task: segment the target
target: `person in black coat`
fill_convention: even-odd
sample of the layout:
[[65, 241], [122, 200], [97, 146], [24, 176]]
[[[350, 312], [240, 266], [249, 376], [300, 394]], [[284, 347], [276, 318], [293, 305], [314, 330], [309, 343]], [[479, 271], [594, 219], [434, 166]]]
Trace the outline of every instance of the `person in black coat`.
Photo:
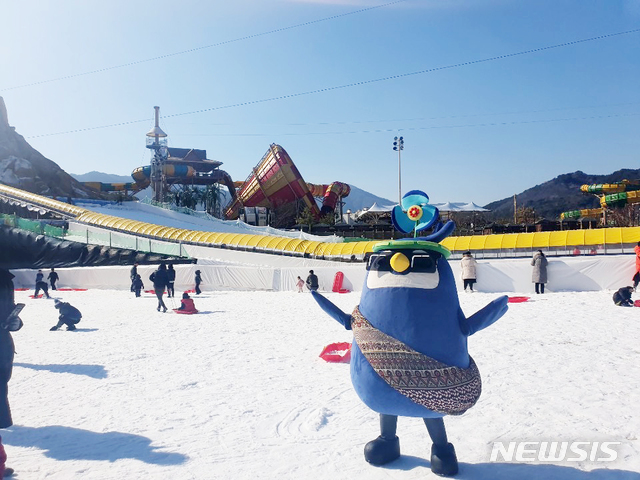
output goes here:
[[319, 287], [318, 277], [315, 275], [313, 270], [310, 270], [308, 276], [306, 280], [306, 284], [309, 290], [312, 291], [317, 291]]
[[136, 297], [140, 297], [141, 295], [141, 290], [144, 289], [144, 285], [139, 274], [138, 273], [133, 281], [132, 286], [132, 287]]
[[48, 279], [52, 290], [57, 290], [56, 285], [56, 283], [59, 279], [58, 273], [54, 271], [54, 268], [51, 268], [51, 270], [48, 276]]
[[76, 324], [81, 320], [82, 316], [81, 312], [77, 308], [66, 302], [63, 302], [57, 299], [53, 302], [55, 302], [55, 308], [59, 310], [59, 320], [57, 324], [50, 329], [50, 331], [55, 331], [59, 329], [62, 325], [67, 325], [67, 330], [71, 331], [76, 330]]
[[164, 313], [168, 310], [163, 300], [164, 291], [167, 286], [168, 282], [168, 277], [166, 265], [165, 263], [161, 263], [158, 269], [150, 275], [150, 279], [153, 283], [155, 293], [158, 299], [158, 305], [157, 309], [159, 312], [162, 307]]
[[134, 264], [130, 270], [131, 290], [133, 293], [134, 289], [133, 282], [138, 274], [137, 270], [138, 264], [139, 263], [134, 263]]
[[201, 275], [201, 271], [200, 270], [196, 270], [195, 273], [195, 291], [196, 295], [199, 295], [201, 292], [200, 285], [202, 281]]
[[168, 275], [167, 294], [168, 297], [171, 298], [175, 296], [174, 287], [175, 280], [176, 276], [176, 272], [174, 269], [173, 264], [169, 264], [168, 267], [167, 273]]
[[626, 286], [628, 287], [623, 287], [614, 293], [613, 298], [614, 303], [618, 306], [633, 306], [634, 304], [631, 298], [632, 294], [634, 290], [632, 286]]
[[[0, 268], [0, 428], [7, 428], [13, 425], [11, 413], [8, 398], [8, 383], [11, 377], [15, 350], [14, 343], [10, 332], [18, 330], [23, 323], [20, 320], [17, 326], [11, 326], [12, 322], [8, 322], [15, 307], [14, 298], [14, 285], [12, 280], [14, 276], [8, 270]], [[6, 468], [4, 472], [6, 474], [14, 470]], [[0, 452], [4, 452], [0, 438]]]
[[38, 298], [40, 290], [43, 290], [43, 294], [46, 298], [50, 298], [48, 291], [48, 284], [44, 280], [44, 276], [42, 270], [38, 270], [38, 272], [36, 275], [35, 289], [34, 298]]

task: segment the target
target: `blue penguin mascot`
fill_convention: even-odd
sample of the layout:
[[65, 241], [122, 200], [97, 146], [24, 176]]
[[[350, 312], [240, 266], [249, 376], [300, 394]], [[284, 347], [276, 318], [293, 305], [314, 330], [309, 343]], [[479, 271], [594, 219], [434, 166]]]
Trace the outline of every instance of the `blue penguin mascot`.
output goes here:
[[311, 293], [324, 311], [354, 333], [350, 367], [353, 386], [361, 400], [369, 407], [380, 414], [380, 436], [366, 444], [364, 451], [366, 461], [375, 465], [383, 465], [400, 457], [400, 446], [396, 431], [398, 415], [423, 418], [432, 441], [431, 470], [440, 476], [454, 476], [458, 471], [458, 463], [454, 447], [448, 441], [443, 419], [444, 415], [460, 415], [475, 404], [482, 392], [479, 370], [467, 350], [467, 337], [493, 324], [507, 311], [507, 295], [496, 299], [467, 319], [460, 308], [453, 273], [447, 261], [451, 251], [438, 243], [452, 233], [456, 225], [450, 220], [444, 225], [439, 221], [436, 231], [425, 237], [418, 237], [416, 233], [437, 223], [439, 215], [438, 209], [428, 203], [428, 195], [415, 189], [402, 198], [402, 207], [396, 206], [392, 212], [393, 225], [405, 234], [414, 231], [413, 238], [383, 242], [375, 246], [367, 262], [367, 272], [360, 302], [351, 315], [345, 313], [318, 292]]

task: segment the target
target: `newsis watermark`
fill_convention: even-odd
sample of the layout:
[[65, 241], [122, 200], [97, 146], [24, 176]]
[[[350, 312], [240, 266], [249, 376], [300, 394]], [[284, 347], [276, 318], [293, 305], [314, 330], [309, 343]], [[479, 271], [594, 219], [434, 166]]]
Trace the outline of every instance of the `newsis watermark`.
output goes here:
[[605, 441], [511, 441], [507, 442], [499, 441], [493, 443], [490, 459], [490, 462], [513, 462], [530, 463], [547, 462], [551, 463], [570, 462], [612, 462], [618, 459], [618, 447], [623, 442]]

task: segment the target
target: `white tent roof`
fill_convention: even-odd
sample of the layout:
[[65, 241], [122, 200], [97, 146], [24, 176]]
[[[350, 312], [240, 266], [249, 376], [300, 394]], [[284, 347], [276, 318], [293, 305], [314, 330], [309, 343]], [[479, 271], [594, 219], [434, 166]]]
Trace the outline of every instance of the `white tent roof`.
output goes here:
[[454, 212], [465, 211], [469, 212], [474, 211], [490, 211], [472, 202], [465, 203], [463, 202], [446, 202], [444, 203], [434, 203], [433, 205], [441, 211], [446, 212]]
[[390, 212], [393, 208], [393, 206], [379, 206], [375, 201], [372, 206], [367, 209], [366, 213], [383, 213]]
[[434, 206], [438, 208], [440, 211], [447, 212], [452, 212], [459, 211], [461, 210], [459, 206], [461, 204], [457, 204], [449, 202], [444, 202], [446, 203], [438, 204], [434, 204]]
[[477, 211], [484, 212], [491, 211], [478, 205], [473, 202], [470, 202], [464, 205], [460, 208], [464, 211]]

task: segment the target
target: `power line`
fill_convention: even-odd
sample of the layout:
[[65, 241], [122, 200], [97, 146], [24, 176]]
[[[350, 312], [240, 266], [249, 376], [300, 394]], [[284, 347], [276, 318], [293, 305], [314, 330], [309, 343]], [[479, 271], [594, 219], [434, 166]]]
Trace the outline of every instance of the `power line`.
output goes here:
[[[463, 62], [401, 74], [357, 82], [296, 93], [220, 106], [187, 112], [165, 115], [164, 118], [172, 118], [209, 112], [282, 100], [356, 87], [430, 73], [500, 60], [556, 49], [633, 33], [639, 33], [640, 29], [635, 29], [608, 34], [542, 47], [501, 55]], [[26, 138], [36, 138], [88, 131], [150, 121], [148, 119], [132, 121], [60, 132], [30, 136]]]
[[[403, 118], [380, 119], [374, 120], [360, 120], [328, 122], [306, 122], [284, 123], [255, 123], [247, 124], [245, 121], [242, 126], [252, 125], [256, 126], [292, 126], [296, 127], [309, 126], [357, 125], [364, 124], [398, 122], [410, 122], [465, 118], [484, 117], [545, 113], [563, 111], [593, 109], [617, 107], [628, 106], [638, 106], [640, 102], [627, 102], [623, 103], [594, 105], [586, 105], [571, 107], [561, 107], [546, 109], [512, 111], [488, 113], [460, 114], [429, 117]], [[176, 125], [197, 125], [201, 127], [208, 126], [240, 126], [240, 124], [234, 123], [205, 123], [201, 122], [195, 123], [187, 122], [183, 122]]]
[[350, 12], [310, 21], [290, 26], [280, 28], [264, 32], [245, 36], [234, 39], [222, 41], [214, 44], [197, 47], [177, 52], [162, 55], [146, 59], [98, 69], [30, 83], [1, 89], [0, 91], [7, 91], [55, 82], [104, 72], [133, 66], [199, 51], [238, 42], [286, 31], [357, 14], [389, 6], [407, 1], [408, 0], [396, 0], [385, 4], [364, 8]]
[[437, 129], [473, 128], [482, 127], [505, 126], [528, 124], [535, 124], [552, 123], [572, 121], [578, 121], [636, 116], [640, 116], [640, 113], [629, 113], [625, 114], [615, 114], [551, 119], [537, 120], [530, 120], [499, 122], [489, 122], [473, 124], [449, 125], [441, 125], [422, 127], [415, 127], [395, 128], [340, 132], [336, 131], [330, 132], [283, 133], [273, 134], [252, 133], [226, 134], [187, 134], [173, 133], [175, 137], [189, 136], [200, 137], [256, 137], [280, 135], [285, 136], [301, 136], [342, 135], [380, 133], [418, 131]]

